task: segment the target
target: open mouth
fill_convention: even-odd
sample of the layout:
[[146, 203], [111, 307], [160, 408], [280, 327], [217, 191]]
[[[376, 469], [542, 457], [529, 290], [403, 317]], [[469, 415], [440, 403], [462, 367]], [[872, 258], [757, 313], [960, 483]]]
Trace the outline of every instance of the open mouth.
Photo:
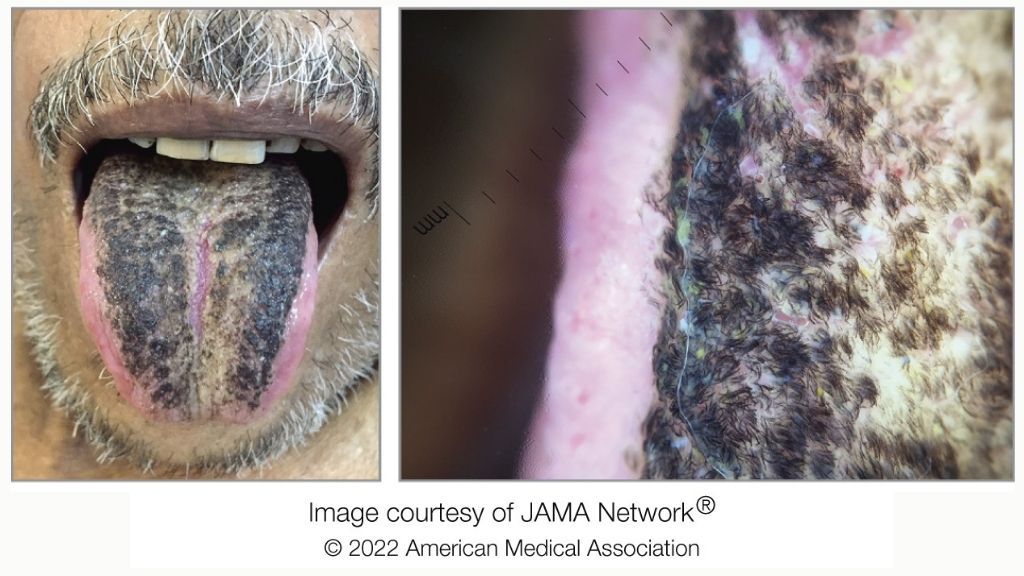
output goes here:
[[123, 133], [97, 140], [79, 156], [72, 171], [79, 226], [80, 252], [79, 298], [85, 323], [121, 396], [148, 418], [164, 421], [223, 420], [242, 424], [260, 416], [293, 386], [313, 317], [319, 260], [326, 254], [350, 199], [349, 168], [334, 144], [287, 132], [250, 133], [233, 130], [149, 132]]
[[374, 70], [343, 29], [336, 29], [329, 18], [291, 18], [283, 13], [260, 11], [126, 13], [103, 39], [87, 46], [79, 56], [55, 67], [46, 77], [30, 112], [30, 126], [46, 171], [69, 189], [78, 220], [80, 247], [79, 302], [84, 322], [121, 396], [150, 420], [187, 422], [226, 421], [246, 424], [260, 417], [294, 385], [312, 320], [318, 267], [339, 261], [360, 216], [372, 218], [377, 203], [377, 88]]
[[308, 185], [311, 199], [314, 225], [319, 242], [318, 257], [322, 257], [346, 204], [350, 192], [345, 163], [338, 154], [319, 141], [288, 136], [270, 136], [260, 139], [236, 139], [226, 140], [159, 138], [150, 136], [134, 137], [120, 139], [104, 139], [82, 156], [74, 169], [74, 188], [77, 214], [80, 219], [94, 179], [103, 161], [112, 156], [125, 155], [147, 160], [157, 155], [181, 161], [199, 161], [243, 165], [271, 164], [283, 161], [294, 163]]
[[27, 13], [19, 25], [18, 116], [26, 121], [15, 143], [18, 209], [19, 303], [41, 327], [25, 329], [52, 406], [69, 414], [77, 435], [95, 448], [100, 462], [122, 457], [144, 470], [232, 472], [264, 466], [303, 445], [356, 395], [373, 398], [379, 351], [379, 143], [380, 105], [378, 17], [374, 11], [222, 10], [139, 10]]

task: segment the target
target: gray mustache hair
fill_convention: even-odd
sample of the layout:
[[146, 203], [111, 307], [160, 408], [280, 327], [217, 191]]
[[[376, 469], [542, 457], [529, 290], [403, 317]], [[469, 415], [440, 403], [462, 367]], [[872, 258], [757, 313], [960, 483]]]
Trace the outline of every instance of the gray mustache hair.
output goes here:
[[75, 122], [92, 121], [92, 110], [99, 105], [120, 100], [130, 104], [176, 91], [190, 95], [199, 92], [240, 103], [242, 98], [262, 94], [264, 99], [274, 90], [282, 90], [292, 98], [293, 111], [311, 116], [329, 107], [331, 115], [363, 126], [375, 143], [379, 136], [379, 84], [377, 74], [348, 33], [348, 21], [335, 22], [326, 10], [312, 15], [296, 12], [256, 10], [223, 10], [211, 11], [171, 10], [154, 12], [143, 22], [125, 17], [109, 28], [105, 38], [89, 42], [81, 54], [48, 67], [30, 112], [29, 124], [43, 164], [54, 160], [65, 137], [77, 142], [72, 133], [79, 130]]

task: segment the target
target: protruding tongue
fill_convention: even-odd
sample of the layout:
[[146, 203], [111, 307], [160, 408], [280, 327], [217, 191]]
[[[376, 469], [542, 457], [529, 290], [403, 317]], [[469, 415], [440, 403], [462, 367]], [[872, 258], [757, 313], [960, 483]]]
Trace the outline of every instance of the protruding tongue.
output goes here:
[[317, 243], [308, 185], [294, 164], [274, 159], [255, 166], [183, 161], [126, 154], [107, 157], [95, 175], [80, 224], [80, 299], [84, 320], [122, 396], [147, 416], [164, 420], [249, 420], [264, 410], [293, 383], [312, 317], [316, 280]]

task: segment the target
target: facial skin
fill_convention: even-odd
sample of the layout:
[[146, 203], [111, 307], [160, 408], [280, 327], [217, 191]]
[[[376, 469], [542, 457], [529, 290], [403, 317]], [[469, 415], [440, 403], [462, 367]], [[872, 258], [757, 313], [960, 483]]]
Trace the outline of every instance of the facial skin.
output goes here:
[[[15, 14], [14, 75], [14, 199], [16, 311], [14, 329], [14, 475], [19, 478], [75, 478], [244, 475], [271, 478], [372, 478], [378, 475], [379, 232], [377, 175], [379, 24], [377, 11], [285, 11], [274, 13], [171, 13], [108, 11], [32, 11]], [[241, 423], [215, 419], [198, 419], [174, 422], [146, 416], [120, 396], [85, 325], [79, 299], [79, 212], [73, 180], [74, 169], [83, 154], [76, 141], [88, 148], [102, 140], [145, 134], [202, 139], [286, 135], [320, 140], [343, 160], [348, 178], [348, 198], [337, 224], [319, 237], [315, 310], [293, 384], [263, 411]], [[260, 59], [249, 52], [233, 67], [216, 65], [218, 87], [156, 63], [157, 77], [134, 93], [44, 109], [32, 106], [44, 85], [54, 94], [74, 84], [55, 83], [52, 70], [65, 70], [91, 46], [117, 46], [117, 39], [134, 39], [144, 47], [176, 21], [179, 33], [215, 28], [217, 20], [254, 26], [247, 38], [288, 38], [290, 43], [267, 40], [260, 46], [283, 47], [281, 53], [262, 52], [263, 61], [272, 63], [295, 57], [286, 48], [316, 56], [318, 46], [328, 54], [345, 54], [327, 85], [295, 75], [271, 84], [258, 74]], [[223, 30], [207, 38], [219, 50], [237, 46], [238, 39]], [[81, 67], [110, 86], [93, 59]], [[245, 75], [244, 82], [232, 83], [231, 74]], [[41, 125], [66, 129], [40, 132]]]

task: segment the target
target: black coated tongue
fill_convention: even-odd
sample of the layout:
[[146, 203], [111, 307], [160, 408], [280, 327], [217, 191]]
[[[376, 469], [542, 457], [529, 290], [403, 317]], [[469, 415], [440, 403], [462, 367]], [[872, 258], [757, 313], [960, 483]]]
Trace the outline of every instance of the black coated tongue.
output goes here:
[[[310, 188], [291, 161], [270, 159], [259, 166], [175, 160], [159, 156], [120, 154], [106, 158], [96, 173], [83, 209], [81, 294], [86, 322], [120, 390], [136, 408], [161, 419], [188, 420], [222, 416], [236, 421], [260, 407], [262, 397], [275, 383], [275, 361], [291, 332], [288, 318], [304, 280], [310, 274], [307, 235], [312, 234]], [[92, 308], [99, 318], [89, 318]]]

